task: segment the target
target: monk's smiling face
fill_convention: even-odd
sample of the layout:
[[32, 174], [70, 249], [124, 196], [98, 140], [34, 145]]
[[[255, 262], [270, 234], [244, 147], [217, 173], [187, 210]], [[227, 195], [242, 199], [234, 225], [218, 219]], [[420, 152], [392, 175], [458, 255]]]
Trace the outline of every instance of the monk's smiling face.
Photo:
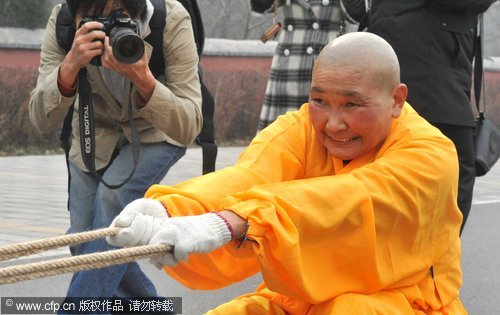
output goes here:
[[[337, 39], [323, 50], [318, 59], [313, 70], [309, 102], [309, 109], [311, 122], [321, 142], [332, 156], [344, 160], [351, 160], [373, 150], [377, 150], [383, 143], [389, 134], [393, 119], [399, 117], [407, 94], [407, 89], [405, 85], [399, 83], [399, 68], [397, 64], [397, 59], [391, 47], [383, 40], [373, 34], [342, 38], [347, 34]], [[368, 53], [366, 49], [358, 51], [360, 42], [372, 48], [372, 53]]]

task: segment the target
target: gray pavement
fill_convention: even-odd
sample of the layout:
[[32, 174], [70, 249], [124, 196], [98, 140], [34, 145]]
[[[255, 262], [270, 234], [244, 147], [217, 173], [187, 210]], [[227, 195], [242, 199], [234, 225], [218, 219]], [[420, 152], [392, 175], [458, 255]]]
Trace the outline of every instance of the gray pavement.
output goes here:
[[[66, 184], [67, 179], [64, 156], [60, 155], [42, 156], [0, 157], [0, 245], [11, 244], [65, 234], [68, 227], [69, 217], [66, 208]], [[500, 253], [500, 162], [486, 176], [477, 178], [472, 210], [462, 237], [464, 284], [460, 296], [471, 314], [490, 315], [500, 314]], [[183, 298], [183, 314], [200, 314], [236, 296], [253, 290], [261, 280], [260, 275], [226, 288], [214, 291], [196, 291], [185, 288], [145, 261], [140, 261], [141, 266], [152, 279], [161, 295], [166, 296]], [[0, 286], [0, 297], [15, 296], [22, 297], [64, 297], [71, 275], [65, 274], [35, 280]], [[162, 184], [172, 184], [201, 174], [201, 150], [197, 148], [190, 148], [187, 153], [170, 171]], [[0, 267], [9, 265], [69, 256], [69, 252], [65, 247], [24, 258], [0, 263]], [[235, 162], [243, 147], [222, 147], [219, 152], [217, 163], [218, 170]]]

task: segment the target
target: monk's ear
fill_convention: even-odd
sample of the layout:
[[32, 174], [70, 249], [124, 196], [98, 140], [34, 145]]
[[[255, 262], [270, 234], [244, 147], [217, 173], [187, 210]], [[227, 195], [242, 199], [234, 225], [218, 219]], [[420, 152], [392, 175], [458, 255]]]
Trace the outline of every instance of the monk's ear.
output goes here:
[[408, 93], [408, 89], [406, 85], [401, 83], [393, 90], [392, 96], [393, 98], [392, 118], [398, 118], [404, 105], [405, 104]]

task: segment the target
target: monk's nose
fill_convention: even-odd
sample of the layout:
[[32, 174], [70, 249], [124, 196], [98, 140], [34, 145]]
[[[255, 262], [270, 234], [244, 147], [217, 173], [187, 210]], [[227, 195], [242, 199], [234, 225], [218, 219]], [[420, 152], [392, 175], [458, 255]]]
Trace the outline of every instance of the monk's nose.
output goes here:
[[332, 112], [328, 117], [325, 127], [328, 131], [333, 132], [341, 131], [346, 129], [347, 125], [341, 114], [334, 112]]

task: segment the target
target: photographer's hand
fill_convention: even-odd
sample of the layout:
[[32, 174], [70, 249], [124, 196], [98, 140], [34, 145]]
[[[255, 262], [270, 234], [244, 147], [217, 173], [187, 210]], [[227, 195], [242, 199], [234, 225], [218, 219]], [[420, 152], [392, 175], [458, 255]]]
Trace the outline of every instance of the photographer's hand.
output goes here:
[[113, 70], [122, 75], [131, 81], [137, 89], [138, 92], [145, 102], [149, 101], [153, 93], [156, 84], [156, 80], [149, 68], [147, 56], [146, 52], [136, 63], [130, 64], [124, 64], [117, 61], [113, 54], [112, 49], [109, 43], [109, 37], [106, 37], [104, 41], [104, 52], [101, 58], [102, 66]]
[[59, 72], [59, 81], [65, 86], [74, 86], [79, 70], [83, 67], [90, 63], [93, 58], [102, 54], [103, 50], [103, 45], [101, 41], [107, 35], [101, 30], [103, 26], [101, 23], [92, 21], [84, 24], [76, 31], [72, 47], [61, 64]]

